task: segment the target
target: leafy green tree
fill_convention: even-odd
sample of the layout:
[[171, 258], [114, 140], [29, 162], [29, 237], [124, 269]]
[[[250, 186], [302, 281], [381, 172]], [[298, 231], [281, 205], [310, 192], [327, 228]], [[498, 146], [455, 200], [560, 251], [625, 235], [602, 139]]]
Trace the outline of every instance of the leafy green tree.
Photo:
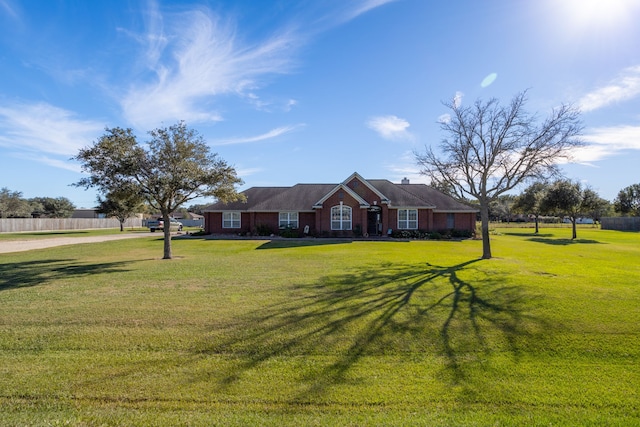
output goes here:
[[516, 196], [508, 194], [510, 195], [502, 195], [493, 200], [490, 204], [489, 209], [489, 214], [490, 218], [494, 218], [501, 221], [511, 222], [514, 211], [513, 207], [515, 203]]
[[53, 218], [69, 218], [72, 216], [76, 206], [66, 197], [59, 197], [55, 198], [49, 197], [37, 197], [28, 200], [33, 204], [39, 208], [37, 215], [42, 217]]
[[568, 180], [559, 180], [552, 184], [548, 189], [541, 203], [543, 211], [568, 216], [572, 224], [572, 240], [577, 238], [576, 222], [577, 218], [588, 215], [588, 213], [600, 209], [605, 200], [599, 197], [595, 191], [588, 188], [584, 190], [579, 183]]
[[492, 257], [489, 230], [489, 204], [510, 190], [529, 180], [539, 180], [558, 175], [558, 161], [569, 158], [574, 149], [582, 144], [578, 137], [582, 130], [579, 111], [570, 106], [562, 105], [554, 109], [544, 121], [539, 124], [536, 115], [525, 112], [526, 91], [516, 95], [508, 106], [501, 106], [496, 98], [487, 102], [477, 101], [472, 106], [464, 107], [457, 102], [445, 104], [451, 111], [450, 119], [440, 121], [440, 126], [447, 136], [440, 145], [440, 153], [436, 154], [432, 147], [428, 147], [425, 154], [415, 153], [417, 163], [421, 166], [421, 171], [440, 187], [453, 189], [460, 199], [470, 196], [479, 202], [482, 227], [483, 253], [482, 258], [487, 259]]
[[136, 188], [130, 188], [123, 186], [122, 188], [113, 190], [106, 194], [104, 198], [98, 196], [98, 200], [97, 212], [102, 213], [109, 217], [114, 217], [118, 219], [120, 224], [120, 231], [124, 231], [124, 224], [128, 218], [132, 217], [135, 213], [140, 213], [145, 210], [144, 202], [144, 198], [137, 192]]
[[[198, 132], [187, 127], [183, 121], [167, 128], [159, 128], [149, 132], [151, 138], [146, 145], [139, 144], [131, 129], [111, 128], [91, 146], [80, 150], [74, 158], [82, 164], [83, 171], [90, 174], [74, 185], [87, 188], [96, 186], [103, 195], [122, 188], [132, 188], [145, 199], [151, 208], [161, 212], [165, 224], [170, 224], [170, 214], [184, 203], [199, 197], [213, 197], [223, 201], [237, 200], [240, 196], [234, 187], [242, 182], [236, 173], [235, 169], [210, 151], [208, 146]], [[164, 259], [172, 259], [170, 227], [164, 227]]]
[[546, 183], [540, 182], [536, 182], [527, 187], [516, 199], [514, 206], [514, 210], [526, 214], [533, 215], [535, 224], [535, 234], [539, 234], [539, 217], [543, 214], [541, 203], [547, 190], [548, 186]]
[[595, 221], [600, 221], [602, 216], [606, 216], [611, 209], [611, 203], [607, 200], [599, 196], [597, 192], [589, 188], [585, 188], [583, 192], [583, 209], [582, 213], [583, 215], [591, 218]]
[[640, 184], [634, 184], [620, 190], [613, 204], [615, 212], [625, 215], [636, 216], [640, 216]]
[[0, 218], [18, 218], [31, 217], [32, 207], [28, 200], [24, 199], [21, 192], [16, 191], [12, 191], [5, 187], [0, 190]]

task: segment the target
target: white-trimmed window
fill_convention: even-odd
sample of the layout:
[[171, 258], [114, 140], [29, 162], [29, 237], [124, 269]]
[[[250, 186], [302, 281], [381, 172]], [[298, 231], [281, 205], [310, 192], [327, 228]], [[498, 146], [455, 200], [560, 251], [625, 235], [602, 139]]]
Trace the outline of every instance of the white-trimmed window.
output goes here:
[[331, 208], [331, 230], [352, 230], [352, 208], [348, 206], [340, 205]]
[[417, 209], [398, 209], [398, 229], [418, 229], [418, 213]]
[[223, 212], [222, 219], [222, 228], [241, 228], [241, 212]]
[[297, 229], [299, 228], [298, 216], [298, 212], [279, 212], [279, 228], [282, 229], [286, 228]]

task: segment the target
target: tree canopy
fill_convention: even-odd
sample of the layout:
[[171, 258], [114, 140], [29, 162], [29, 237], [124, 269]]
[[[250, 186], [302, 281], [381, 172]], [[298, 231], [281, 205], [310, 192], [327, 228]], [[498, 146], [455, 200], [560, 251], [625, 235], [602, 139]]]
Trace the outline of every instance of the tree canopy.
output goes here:
[[640, 216], [640, 184], [634, 184], [621, 189], [614, 201], [614, 210], [623, 215]]
[[51, 218], [69, 218], [72, 216], [76, 206], [66, 197], [59, 197], [55, 198], [49, 197], [37, 197], [29, 200], [35, 208], [34, 214], [35, 216]]
[[565, 215], [570, 218], [572, 225], [572, 239], [577, 239], [576, 221], [580, 216], [592, 216], [592, 212], [602, 209], [609, 202], [599, 197], [594, 190], [587, 188], [583, 189], [580, 183], [567, 180], [558, 180], [549, 186], [541, 202], [542, 211], [561, 215]]
[[495, 98], [485, 102], [478, 100], [473, 105], [465, 107], [456, 102], [444, 103], [451, 111], [450, 117], [440, 122], [441, 129], [446, 135], [439, 147], [439, 154], [429, 146], [424, 153], [414, 153], [422, 173], [428, 176], [442, 188], [450, 188], [461, 200], [470, 197], [479, 201], [482, 226], [483, 252], [482, 258], [492, 258], [489, 236], [489, 204], [503, 194], [528, 180], [538, 180], [559, 174], [558, 162], [569, 159], [573, 150], [582, 144], [579, 138], [582, 128], [579, 111], [571, 106], [563, 104], [553, 109], [546, 119], [539, 123], [537, 116], [526, 112], [524, 108], [527, 100], [526, 91], [516, 94], [509, 105], [503, 106]]
[[0, 190], [0, 218], [27, 218], [36, 217], [59, 218], [67, 218], [71, 217], [75, 209], [74, 205], [67, 197], [59, 197], [55, 198], [49, 197], [37, 197], [29, 199], [23, 198], [22, 193], [18, 191], [12, 191], [5, 187]]
[[97, 200], [98, 204], [97, 208], [97, 212], [104, 214], [109, 217], [114, 217], [118, 219], [120, 224], [120, 231], [124, 231], [124, 224], [127, 219], [138, 213], [145, 210], [144, 200], [140, 193], [134, 189], [125, 187], [120, 189], [115, 189], [107, 193], [104, 198], [99, 195]]
[[0, 190], [0, 218], [23, 217], [30, 217], [33, 210], [31, 205], [27, 200], [22, 198], [22, 193], [18, 191], [13, 191], [5, 187]]
[[546, 183], [540, 182], [535, 182], [525, 189], [516, 199], [514, 206], [514, 210], [527, 214], [530, 214], [534, 216], [535, 226], [535, 233], [539, 234], [539, 218], [542, 213], [543, 215], [542, 205], [542, 201], [546, 193], [548, 186]]
[[[89, 174], [74, 185], [87, 188], [94, 187], [104, 194], [108, 194], [114, 191], [123, 191], [139, 195], [153, 208], [160, 212], [166, 224], [170, 222], [170, 214], [184, 203], [199, 197], [213, 197], [222, 201], [238, 200], [239, 196], [234, 187], [242, 183], [234, 168], [230, 166], [216, 154], [211, 153], [202, 136], [183, 122], [168, 127], [155, 129], [149, 132], [151, 139], [145, 144], [140, 144], [131, 129], [107, 128], [106, 133], [91, 146], [81, 149], [75, 159], [81, 163], [82, 170]], [[164, 227], [164, 259], [172, 259], [170, 228]]]

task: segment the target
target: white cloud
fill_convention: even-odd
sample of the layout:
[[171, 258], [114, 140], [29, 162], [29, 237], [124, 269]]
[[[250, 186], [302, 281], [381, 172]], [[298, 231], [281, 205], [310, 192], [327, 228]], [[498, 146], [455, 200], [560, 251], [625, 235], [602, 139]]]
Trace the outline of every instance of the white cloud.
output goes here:
[[397, 0], [365, 0], [358, 2], [347, 2], [347, 4], [353, 7], [347, 11], [343, 17], [344, 21], [352, 20], [361, 15], [371, 10]]
[[640, 65], [625, 68], [618, 77], [611, 81], [605, 86], [599, 88], [592, 92], [587, 94], [580, 99], [579, 104], [582, 111], [585, 112], [592, 111], [609, 105], [615, 103], [632, 99], [640, 95]]
[[305, 124], [298, 124], [294, 125], [279, 127], [271, 130], [265, 133], [256, 136], [248, 137], [233, 138], [224, 140], [214, 141], [210, 144], [214, 146], [228, 145], [258, 142], [278, 137], [285, 134], [292, 132], [300, 128], [305, 126]]
[[[292, 69], [297, 48], [315, 35], [337, 25], [345, 23], [376, 8], [397, 0], [363, 0], [347, 2], [337, 1], [333, 4], [307, 8], [308, 14], [303, 14], [268, 38], [255, 43], [247, 42], [241, 38], [234, 23], [219, 16], [204, 7], [174, 15], [163, 15], [155, 1], [150, 0], [145, 17], [146, 34], [135, 34], [125, 29], [119, 30], [142, 45], [144, 50], [141, 55], [143, 69], [119, 98], [125, 118], [134, 126], [141, 129], [147, 129], [181, 120], [188, 122], [212, 122], [224, 120], [214, 101], [220, 95], [238, 94], [256, 108], [267, 111], [272, 103], [263, 100], [254, 92], [267, 83], [264, 79], [270, 75], [287, 73]], [[295, 101], [283, 107], [285, 111], [295, 105]]]
[[[0, 104], [0, 145], [7, 146], [18, 152], [39, 152], [68, 157], [77, 154], [79, 149], [90, 144], [104, 129], [104, 123], [88, 120], [78, 119], [74, 113], [45, 103], [39, 103], [15, 103], [10, 106]], [[48, 164], [59, 165], [43, 157], [38, 159]]]
[[390, 140], [413, 140], [413, 135], [407, 131], [410, 125], [409, 122], [394, 115], [389, 115], [385, 116], [380, 116], [369, 119], [366, 124], [370, 128], [378, 133], [382, 138]]
[[451, 115], [447, 113], [440, 115], [437, 120], [438, 123], [449, 123], [451, 120]]
[[426, 176], [421, 174], [419, 168], [416, 164], [415, 155], [413, 151], [407, 151], [400, 156], [394, 159], [394, 163], [387, 163], [384, 168], [389, 171], [388, 175], [393, 182], [399, 183], [405, 178], [409, 179], [411, 184], [415, 184], [419, 183], [428, 184], [429, 180]]
[[464, 95], [464, 93], [460, 91], [457, 91], [454, 96], [452, 102], [453, 106], [457, 108], [461, 106]]
[[221, 116], [211, 104], [213, 97], [225, 94], [243, 94], [260, 86], [260, 79], [267, 75], [288, 72], [292, 65], [291, 55], [297, 44], [297, 37], [293, 32], [285, 31], [257, 44], [251, 45], [242, 43], [237, 36], [234, 26], [203, 9], [187, 12], [170, 20], [175, 25], [167, 31], [159, 21], [163, 18], [155, 14], [148, 25], [149, 33], [138, 40], [145, 40], [147, 68], [155, 74], [152, 82], [135, 81], [130, 87], [121, 102], [126, 119], [137, 127], [149, 128], [157, 126], [164, 122], [183, 120], [190, 122], [209, 122], [222, 120]]
[[625, 150], [640, 150], [640, 126], [621, 125], [623, 126], [604, 127], [592, 129], [585, 134], [583, 138], [587, 145], [577, 150], [573, 156], [573, 161], [584, 164], [590, 164], [596, 161], [619, 154]]

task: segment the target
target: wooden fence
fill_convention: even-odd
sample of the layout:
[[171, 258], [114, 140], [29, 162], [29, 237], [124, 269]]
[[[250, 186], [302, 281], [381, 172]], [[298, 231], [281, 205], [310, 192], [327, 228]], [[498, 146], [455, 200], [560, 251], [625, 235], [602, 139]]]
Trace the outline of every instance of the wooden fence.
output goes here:
[[601, 229], [624, 231], [640, 231], [640, 217], [602, 217], [601, 220]]
[[[120, 228], [119, 220], [111, 218], [107, 219], [103, 218], [0, 218], [0, 233], [15, 232], [42, 231], [76, 230], [89, 229]], [[142, 227], [142, 219], [130, 218], [124, 223], [125, 227]]]

